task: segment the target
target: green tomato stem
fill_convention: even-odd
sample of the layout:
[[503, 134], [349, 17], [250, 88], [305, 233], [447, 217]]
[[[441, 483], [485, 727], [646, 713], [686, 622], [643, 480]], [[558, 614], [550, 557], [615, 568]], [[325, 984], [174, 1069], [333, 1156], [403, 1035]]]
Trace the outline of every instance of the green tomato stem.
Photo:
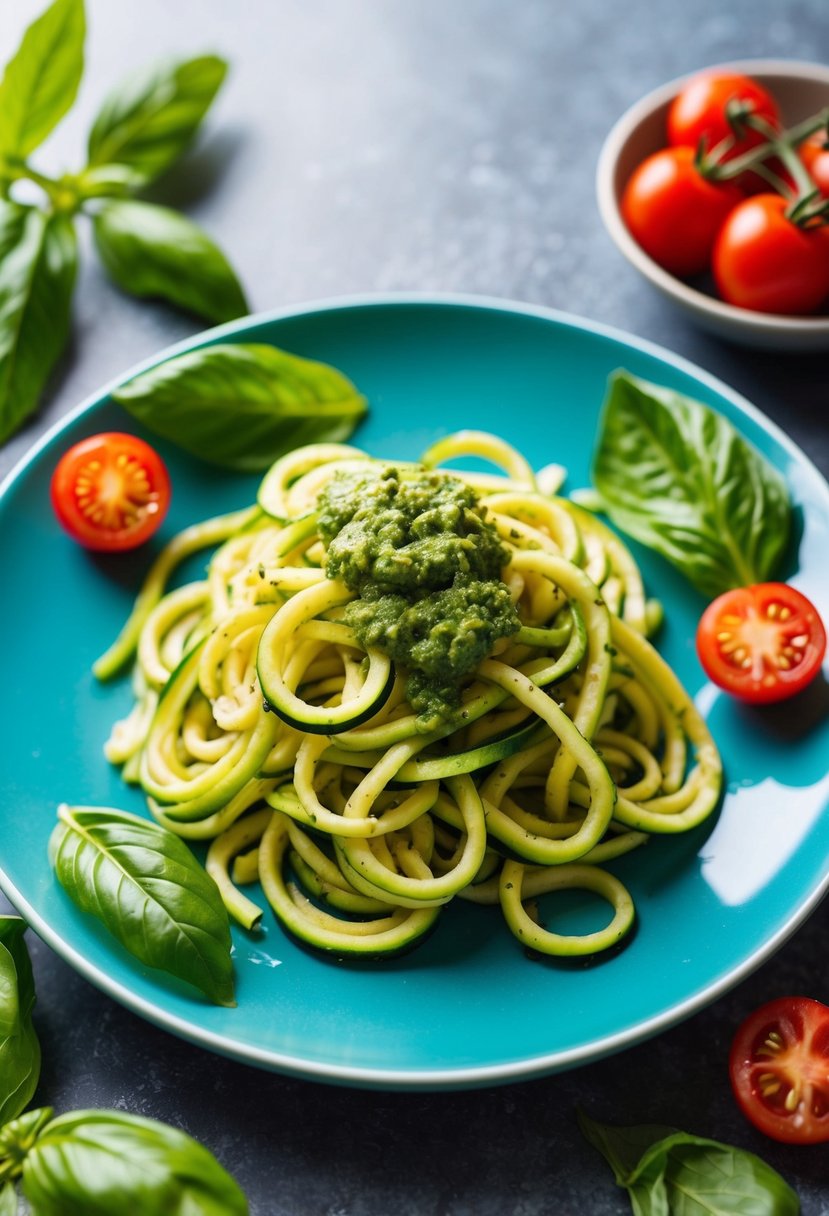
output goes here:
[[[701, 175], [712, 181], [725, 181], [734, 179], [750, 169], [766, 181], [774, 191], [790, 199], [786, 214], [789, 220], [801, 227], [829, 223], [829, 202], [821, 198], [809, 172], [796, 150], [806, 139], [829, 124], [829, 109], [825, 109], [783, 132], [779, 131], [763, 117], [749, 110], [739, 114], [739, 123], [762, 134], [763, 142], [739, 156], [727, 161], [722, 159], [734, 145], [734, 136], [727, 137], [708, 153], [702, 143], [697, 151], [696, 164]], [[766, 163], [776, 158], [781, 162], [790, 176], [794, 189]]]

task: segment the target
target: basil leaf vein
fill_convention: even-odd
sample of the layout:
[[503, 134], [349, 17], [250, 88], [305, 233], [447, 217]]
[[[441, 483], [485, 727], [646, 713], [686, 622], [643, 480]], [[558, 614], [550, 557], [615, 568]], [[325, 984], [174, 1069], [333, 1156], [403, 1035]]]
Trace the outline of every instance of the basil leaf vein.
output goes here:
[[612, 377], [603, 410], [593, 467], [593, 479], [611, 519], [619, 528], [662, 555], [684, 573], [701, 593], [711, 598], [733, 587], [764, 581], [774, 574], [788, 542], [791, 524], [791, 505], [783, 476], [717, 412], [677, 392], [619, 372]]
[[58, 1117], [46, 1123], [24, 1159], [21, 1188], [37, 1216], [110, 1216], [119, 1210], [134, 1216], [158, 1216], [159, 1212], [191, 1216], [247, 1216], [248, 1206], [241, 1189], [207, 1149], [184, 1133], [157, 1121], [115, 1111], [80, 1110]]
[[7, 64], [0, 88], [0, 153], [9, 158], [24, 158], [45, 139], [73, 104], [83, 72], [83, 50], [85, 34], [84, 0], [56, 0], [53, 4], [27, 28], [17, 52]]
[[227, 73], [227, 62], [216, 56], [208, 55], [182, 61], [172, 60], [154, 64], [137, 72], [106, 98], [96, 118], [89, 137], [88, 150], [89, 166], [94, 169], [107, 165], [128, 166], [133, 187], [148, 184], [180, 156], [193, 137]]
[[24, 938], [26, 923], [15, 916], [0, 916], [0, 1125], [18, 1116], [26, 1108], [34, 1093], [39, 1079], [41, 1059], [40, 1045], [32, 1020], [32, 1014], [35, 1002], [35, 985], [28, 951]]
[[61, 806], [50, 844], [50, 853], [58, 879], [79, 908], [96, 916], [129, 952], [148, 966], [158, 968], [199, 988], [210, 999], [220, 1005], [233, 1005], [233, 970], [228, 917], [215, 883], [175, 834], [138, 816], [108, 808]]
[[114, 392], [113, 398], [146, 426], [196, 456], [222, 466], [245, 471], [261, 471], [294, 447], [320, 442], [338, 442], [348, 438], [366, 409], [366, 400], [349, 380], [335, 368], [261, 344], [217, 344], [170, 359], [142, 374]]

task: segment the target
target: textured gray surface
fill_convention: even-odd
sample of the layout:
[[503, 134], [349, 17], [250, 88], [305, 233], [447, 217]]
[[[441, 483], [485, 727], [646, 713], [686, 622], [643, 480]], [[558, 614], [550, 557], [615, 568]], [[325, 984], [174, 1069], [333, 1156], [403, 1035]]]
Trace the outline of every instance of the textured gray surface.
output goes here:
[[[88, 124], [103, 91], [135, 63], [163, 53], [217, 49], [233, 60], [234, 72], [195, 151], [156, 189], [157, 198], [183, 207], [217, 237], [239, 269], [255, 309], [354, 291], [411, 289], [483, 292], [546, 304], [623, 327], [686, 355], [733, 385], [779, 422], [829, 474], [826, 361], [743, 351], [696, 332], [667, 308], [621, 260], [602, 231], [593, 200], [593, 171], [602, 138], [620, 110], [661, 81], [712, 62], [758, 55], [829, 59], [825, 0], [699, 0], [683, 5], [632, 0], [621, 6], [602, 0], [423, 0], [411, 5], [384, 0], [90, 0], [89, 69], [77, 109], [42, 151], [43, 167], [77, 164]], [[751, 1148], [779, 1168], [800, 1192], [804, 1216], [829, 1216], [829, 1153], [782, 1148], [754, 1134], [734, 1110], [723, 1066], [734, 1027], [751, 1007], [777, 995], [801, 991], [829, 1001], [826, 902], [775, 958], [714, 1006], [656, 1040], [594, 1066], [524, 1085], [467, 1093], [392, 1095], [332, 1089], [264, 1074], [204, 1053], [144, 1023], [97, 992], [46, 949], [33, 942], [45, 1063], [39, 1098], [59, 1108], [114, 1105], [179, 1124], [208, 1144], [243, 1183], [255, 1216], [503, 1216], [616, 1216], [628, 1203], [574, 1126], [576, 1104], [608, 1122], [665, 1121]], [[137, 304], [109, 287], [88, 255], [79, 285], [73, 342], [39, 416], [0, 453], [0, 473], [5, 473], [47, 425], [113, 375], [198, 326], [161, 306]], [[0, 7], [0, 47], [10, 47], [41, 4], [19, 0]]]

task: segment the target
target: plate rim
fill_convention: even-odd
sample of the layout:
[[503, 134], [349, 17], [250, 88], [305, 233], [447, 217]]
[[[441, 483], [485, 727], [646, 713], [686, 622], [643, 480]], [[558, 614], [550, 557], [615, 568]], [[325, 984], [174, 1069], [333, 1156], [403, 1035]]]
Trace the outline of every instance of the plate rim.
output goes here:
[[[768, 960], [809, 917], [829, 891], [829, 872], [791, 916], [742, 963], [667, 1010], [582, 1046], [500, 1063], [451, 1068], [403, 1069], [326, 1063], [262, 1047], [202, 1027], [137, 994], [90, 961], [33, 907], [0, 866], [0, 889], [40, 939], [95, 987], [154, 1025], [196, 1045], [231, 1059], [302, 1079], [367, 1088], [399, 1090], [458, 1089], [519, 1082], [591, 1062], [641, 1042], [680, 1023], [730, 990]], [[808, 470], [829, 502], [829, 483], [808, 455], [779, 426], [739, 392], [697, 364], [659, 344], [608, 324], [547, 306], [484, 294], [420, 291], [351, 293], [285, 305], [255, 313], [190, 335], [145, 358], [94, 391], [56, 421], [27, 450], [0, 483], [0, 502], [60, 433], [107, 400], [114, 389], [135, 376], [175, 356], [271, 323], [339, 310], [417, 305], [468, 309], [531, 317], [614, 341], [665, 362], [719, 394], [775, 440], [800, 467]]]

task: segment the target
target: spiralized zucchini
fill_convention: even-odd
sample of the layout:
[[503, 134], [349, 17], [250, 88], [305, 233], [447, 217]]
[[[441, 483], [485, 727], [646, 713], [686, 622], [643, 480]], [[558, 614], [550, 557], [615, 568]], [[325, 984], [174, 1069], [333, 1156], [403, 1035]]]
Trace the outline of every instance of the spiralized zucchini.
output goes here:
[[[502, 573], [522, 624], [465, 680], [459, 707], [428, 731], [406, 700], [405, 676], [381, 649], [364, 649], [343, 614], [354, 593], [325, 573], [325, 550], [316, 526], [317, 495], [337, 472], [365, 468], [372, 458], [355, 448], [332, 444], [303, 447], [274, 465], [258, 490], [258, 506], [188, 528], [157, 559], [122, 634], [95, 668], [105, 678], [135, 654], [135, 708], [113, 731], [105, 754], [143, 787], [157, 821], [189, 840], [211, 841], [207, 863], [231, 915], [248, 930], [260, 924], [264, 909], [239, 888], [257, 880], [278, 919], [291, 934], [333, 955], [379, 955], [406, 949], [434, 927], [442, 908], [454, 898], [501, 906], [506, 924], [524, 946], [548, 955], [595, 954], [620, 942], [635, 920], [631, 895], [603, 865], [646, 843], [651, 834], [688, 831], [713, 812], [721, 791], [721, 762], [705, 723], [681, 684], [645, 637], [659, 607], [647, 602], [637, 565], [617, 535], [584, 509], [540, 490], [527, 460], [496, 436], [466, 431], [439, 441], [422, 459], [427, 469], [464, 456], [483, 457], [504, 471], [496, 475], [450, 471], [471, 485], [510, 558]], [[593, 893], [611, 905], [607, 927], [584, 934], [561, 934], [544, 922], [538, 899], [572, 887]], [[203, 580], [165, 591], [181, 558], [218, 543]]]

